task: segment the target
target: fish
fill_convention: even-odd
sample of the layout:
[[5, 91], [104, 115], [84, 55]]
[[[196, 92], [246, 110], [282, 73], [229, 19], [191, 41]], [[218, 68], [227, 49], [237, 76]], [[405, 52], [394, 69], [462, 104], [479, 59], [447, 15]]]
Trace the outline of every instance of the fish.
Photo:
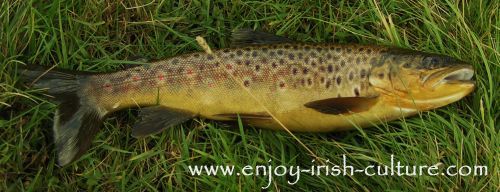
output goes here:
[[84, 154], [106, 117], [116, 111], [133, 107], [140, 108], [139, 119], [132, 127], [131, 134], [135, 137], [143, 137], [154, 134], [194, 118], [203, 118], [221, 121], [234, 121], [239, 119], [246, 124], [257, 127], [296, 132], [329, 132], [353, 129], [357, 127], [368, 127], [441, 107], [462, 99], [474, 90], [475, 84], [473, 80], [474, 72], [472, 65], [449, 56], [393, 47], [373, 45], [321, 43], [303, 43], [265, 32], [242, 29], [232, 32], [232, 46], [211, 51], [187, 53], [114, 72], [97, 73], [48, 68], [37, 65], [30, 65], [21, 70], [21, 76], [36, 88], [44, 88], [58, 106], [54, 114], [53, 133], [58, 158], [57, 163], [62, 166], [73, 162]]

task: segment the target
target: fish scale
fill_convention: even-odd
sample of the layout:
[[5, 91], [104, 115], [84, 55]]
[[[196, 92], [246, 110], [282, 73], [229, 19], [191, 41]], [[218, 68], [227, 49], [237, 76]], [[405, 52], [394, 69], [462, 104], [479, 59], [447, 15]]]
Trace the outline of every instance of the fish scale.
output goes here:
[[[213, 52], [218, 58], [203, 52], [186, 54], [150, 64], [111, 74], [106, 74], [94, 77], [91, 87], [107, 87], [97, 99], [102, 104], [108, 106], [108, 110], [136, 105], [149, 104], [156, 102], [156, 95], [170, 95], [159, 103], [169, 103], [168, 99], [174, 95], [185, 96], [182, 90], [189, 89], [193, 92], [214, 92], [225, 98], [236, 97], [241, 100], [242, 96], [233, 92], [244, 91], [237, 84], [242, 84], [254, 94], [275, 104], [277, 108], [283, 109], [279, 101], [269, 95], [297, 94], [295, 97], [307, 98], [296, 105], [309, 101], [328, 98], [363, 96], [372, 94], [367, 75], [371, 65], [367, 61], [385, 48], [354, 45], [334, 45], [322, 44], [318, 45], [300, 44], [281, 44], [279, 45], [264, 45], [230, 49], [223, 49]], [[201, 104], [199, 99], [193, 98], [191, 102], [185, 99], [184, 103]], [[232, 75], [240, 82], [235, 82], [228, 75]], [[360, 75], [363, 69], [365, 75]], [[89, 88], [89, 92], [96, 91]], [[131, 92], [136, 97], [131, 97]]]

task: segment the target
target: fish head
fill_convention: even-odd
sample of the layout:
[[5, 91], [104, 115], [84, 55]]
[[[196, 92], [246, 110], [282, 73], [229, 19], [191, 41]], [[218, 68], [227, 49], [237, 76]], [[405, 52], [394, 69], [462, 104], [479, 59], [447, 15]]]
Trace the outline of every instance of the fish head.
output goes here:
[[377, 67], [373, 67], [371, 72], [369, 81], [380, 94], [385, 97], [386, 101], [394, 106], [396, 106], [414, 111], [424, 111], [440, 107], [459, 100], [473, 91], [475, 86], [475, 82], [471, 80], [474, 74], [474, 71], [471, 65], [467, 63], [448, 56], [418, 52], [414, 53], [392, 54], [389, 56], [385, 56], [383, 64]]

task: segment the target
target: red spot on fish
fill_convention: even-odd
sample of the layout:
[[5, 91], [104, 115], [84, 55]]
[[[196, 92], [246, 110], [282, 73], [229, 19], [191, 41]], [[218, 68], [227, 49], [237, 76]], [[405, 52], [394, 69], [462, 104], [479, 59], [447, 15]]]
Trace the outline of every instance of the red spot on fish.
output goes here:
[[139, 77], [138, 76], [134, 76], [133, 79], [134, 81], [138, 81], [139, 79]]
[[285, 86], [286, 86], [284, 82], [280, 82], [279, 84], [280, 88], [285, 88]]
[[231, 70], [232, 69], [232, 65], [228, 64], [226, 66], [227, 69]]
[[193, 73], [192, 69], [188, 69], [187, 73], [188, 75], [192, 75]]
[[164, 76], [165, 75], [161, 74], [158, 76], [159, 80], [164, 80]]
[[109, 91], [113, 90], [112, 89], [111, 84], [110, 83], [106, 83], [105, 85], [104, 83], [104, 88]]

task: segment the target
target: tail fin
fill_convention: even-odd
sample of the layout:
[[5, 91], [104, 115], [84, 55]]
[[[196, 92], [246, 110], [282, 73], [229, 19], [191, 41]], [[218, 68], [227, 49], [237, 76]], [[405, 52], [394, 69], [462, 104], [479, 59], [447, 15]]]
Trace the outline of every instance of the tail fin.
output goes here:
[[82, 91], [92, 73], [87, 73], [64, 70], [46, 68], [39, 66], [21, 69], [21, 76], [29, 83], [33, 83], [34, 88], [46, 88], [49, 95], [53, 96], [55, 101], [59, 104], [55, 114], [53, 126], [53, 136], [55, 140], [56, 149], [58, 154], [58, 164], [62, 166], [72, 162], [80, 157], [89, 147], [93, 138], [101, 125], [105, 115], [106, 111], [98, 108], [96, 105], [89, 104], [88, 95]]

